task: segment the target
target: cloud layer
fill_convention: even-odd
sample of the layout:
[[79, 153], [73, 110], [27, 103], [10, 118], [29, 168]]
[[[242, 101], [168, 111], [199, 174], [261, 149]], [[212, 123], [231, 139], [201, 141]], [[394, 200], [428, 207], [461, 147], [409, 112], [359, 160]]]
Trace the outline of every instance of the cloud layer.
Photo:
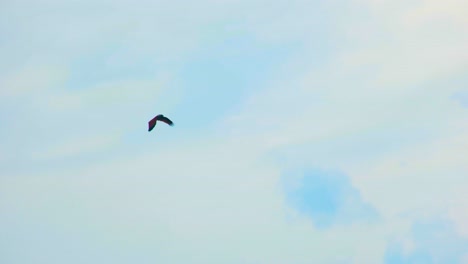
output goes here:
[[[183, 1], [78, 1], [2, 1], [0, 10], [0, 57], [0, 213], [0, 262], [5, 264], [42, 263], [416, 263], [466, 263], [468, 233], [467, 196], [468, 118], [466, 99], [468, 64], [468, 10], [464, 1], [331, 1], [201, 1], [190, 3]], [[147, 121], [159, 112], [174, 119], [175, 127], [159, 126], [151, 133], [147, 133]]]

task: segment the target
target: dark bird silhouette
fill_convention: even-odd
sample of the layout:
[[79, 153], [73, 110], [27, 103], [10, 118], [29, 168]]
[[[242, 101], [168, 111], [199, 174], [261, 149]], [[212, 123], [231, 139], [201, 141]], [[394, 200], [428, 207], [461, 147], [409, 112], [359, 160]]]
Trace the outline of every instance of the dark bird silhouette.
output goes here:
[[170, 119], [161, 114], [160, 114], [156, 116], [148, 122], [148, 131], [150, 131], [156, 126], [156, 122], [159, 121], [163, 122], [171, 126], [175, 125], [174, 124]]

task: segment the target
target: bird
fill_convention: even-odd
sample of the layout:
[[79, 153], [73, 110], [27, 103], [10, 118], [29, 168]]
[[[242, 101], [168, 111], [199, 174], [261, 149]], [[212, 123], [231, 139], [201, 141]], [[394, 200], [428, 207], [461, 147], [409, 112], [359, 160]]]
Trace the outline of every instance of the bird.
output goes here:
[[174, 126], [174, 123], [168, 118], [161, 114], [159, 114], [156, 116], [148, 122], [148, 132], [150, 132], [156, 125], [156, 123], [157, 121], [161, 121], [171, 126]]

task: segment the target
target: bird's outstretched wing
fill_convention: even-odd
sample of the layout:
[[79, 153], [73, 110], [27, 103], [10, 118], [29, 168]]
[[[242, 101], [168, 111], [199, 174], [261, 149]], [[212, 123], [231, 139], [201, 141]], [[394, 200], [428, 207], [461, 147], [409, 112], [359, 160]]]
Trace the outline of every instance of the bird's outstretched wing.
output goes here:
[[163, 115], [158, 115], [157, 118], [157, 120], [161, 121], [171, 126], [175, 125], [174, 124], [171, 120]]
[[161, 114], [156, 116], [148, 122], [148, 131], [151, 131], [156, 126], [156, 122], [159, 121], [163, 122], [171, 126], [175, 125], [174, 124], [171, 120], [163, 115], [162, 116]]
[[157, 121], [156, 117], [152, 119], [148, 122], [148, 131], [151, 131], [156, 125], [156, 121]]

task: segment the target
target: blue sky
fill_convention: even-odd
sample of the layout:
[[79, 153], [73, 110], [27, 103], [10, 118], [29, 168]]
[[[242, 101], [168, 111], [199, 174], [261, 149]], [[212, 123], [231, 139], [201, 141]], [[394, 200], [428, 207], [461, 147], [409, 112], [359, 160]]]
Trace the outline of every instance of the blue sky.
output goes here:
[[444, 219], [432, 219], [429, 221], [415, 221], [408, 236], [412, 241], [412, 248], [406, 251], [401, 244], [396, 243], [388, 248], [385, 259], [385, 263], [392, 264], [417, 263], [463, 263], [467, 260], [463, 258], [465, 253], [468, 249], [468, 238], [459, 235], [454, 228], [452, 223]]
[[[300, 174], [297, 182], [293, 183], [293, 186], [288, 186], [286, 193], [286, 199], [294, 209], [310, 218], [314, 225], [318, 229], [329, 229], [336, 225], [347, 225], [360, 222], [366, 224], [373, 222], [378, 219], [378, 215], [375, 209], [362, 199], [359, 192], [349, 181], [349, 177], [338, 172], [327, 171], [315, 169], [307, 169]], [[290, 181], [291, 172], [284, 172], [285, 181]]]
[[[0, 258], [1, 264], [50, 263], [415, 263], [466, 263], [468, 231], [467, 197], [468, 145], [467, 70], [467, 5], [464, 0], [384, 1], [266, 1], [262, 0], [198, 1], [56, 1], [4, 1], [0, 4], [0, 110]], [[159, 112], [173, 119], [175, 127], [159, 125], [148, 134], [147, 121]]]

